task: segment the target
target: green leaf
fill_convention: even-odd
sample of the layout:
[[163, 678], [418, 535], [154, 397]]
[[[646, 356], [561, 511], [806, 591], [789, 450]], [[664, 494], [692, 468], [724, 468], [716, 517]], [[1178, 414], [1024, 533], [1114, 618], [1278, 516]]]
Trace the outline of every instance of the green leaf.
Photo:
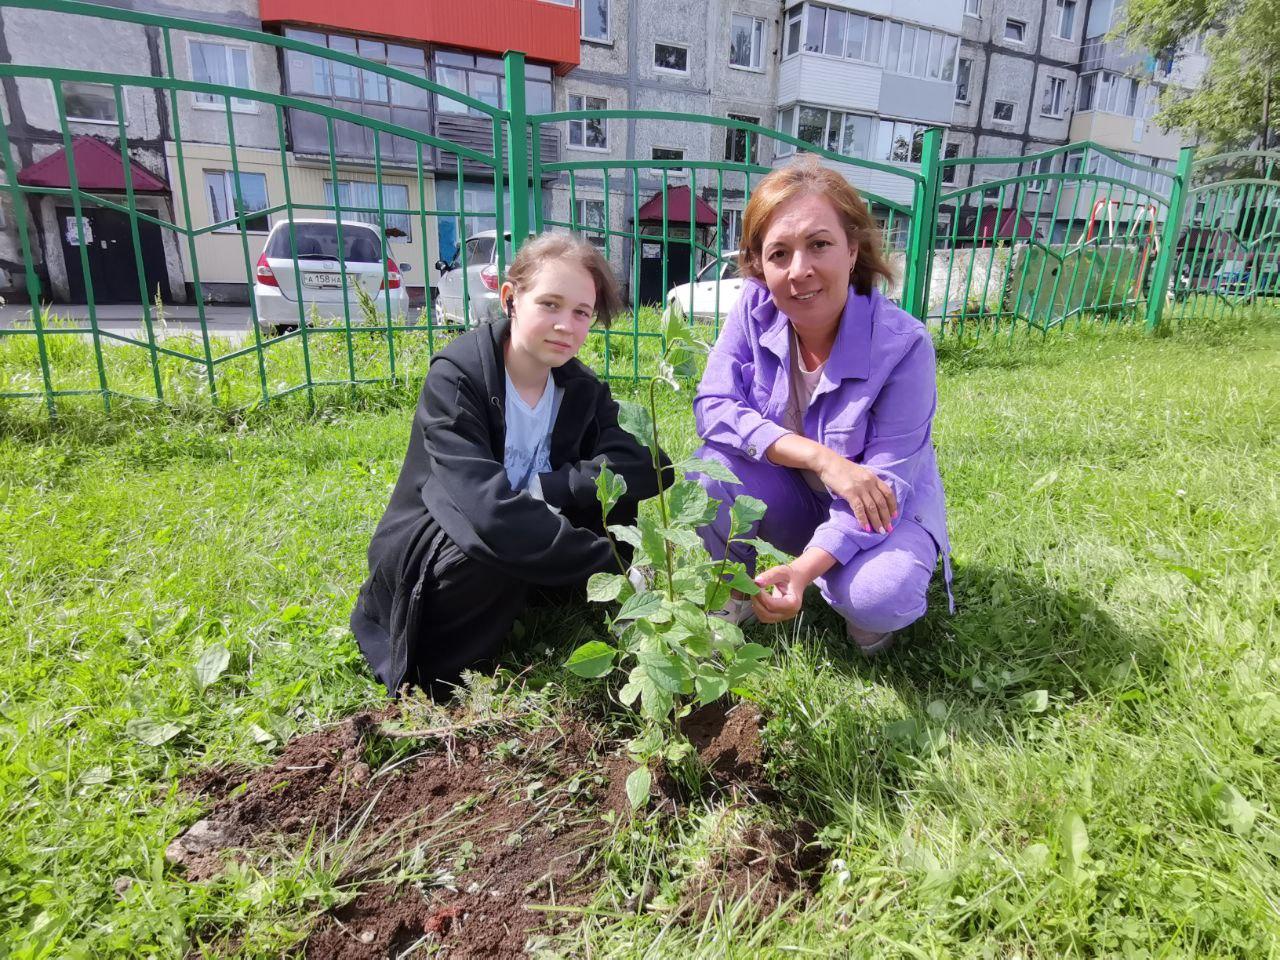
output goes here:
[[607, 529], [616, 539], [630, 545], [637, 550], [643, 549], [641, 534], [637, 527], [633, 526], [619, 525], [610, 525]]
[[597, 498], [606, 517], [625, 493], [627, 488], [625, 478], [611, 471], [607, 464], [603, 464], [596, 480]]
[[627, 683], [620, 692], [620, 698], [624, 704], [631, 705], [639, 695], [641, 702], [641, 714], [651, 720], [668, 720], [674, 705], [673, 694], [657, 683], [644, 664], [638, 664], [632, 669]]
[[684, 664], [677, 658], [656, 650], [643, 650], [637, 655], [638, 665], [644, 669], [646, 677], [658, 687], [672, 694], [681, 694], [691, 692], [690, 676]]
[[630, 584], [626, 577], [620, 574], [596, 573], [591, 576], [587, 585], [587, 597], [590, 602], [609, 602], [617, 599]]
[[766, 505], [761, 501], [753, 497], [745, 495], [741, 495], [735, 498], [730, 510], [731, 520], [731, 531], [730, 535], [733, 539], [746, 532], [752, 524], [760, 520], [765, 515]]
[[1076, 809], [1068, 809], [1064, 815], [1061, 827], [1061, 840], [1064, 872], [1068, 880], [1074, 882], [1081, 878], [1083, 870], [1087, 863], [1087, 855], [1089, 847], [1089, 838], [1083, 818]]
[[736, 661], [749, 660], [755, 660], [764, 661], [769, 660], [772, 656], [772, 650], [762, 645], [755, 643], [747, 643], [736, 649]]
[[731, 653], [744, 643], [744, 634], [739, 626], [719, 618], [711, 618], [709, 624], [713, 638], [713, 643], [719, 651], [727, 655]]
[[214, 644], [203, 652], [194, 666], [194, 673], [198, 690], [202, 692], [219, 679], [226, 670], [230, 662], [230, 651], [222, 644]]
[[673, 545], [684, 550], [695, 550], [704, 545], [695, 530], [685, 527], [665, 527], [660, 529], [662, 536]]
[[745, 567], [741, 564], [734, 563], [728, 566], [728, 571], [731, 575], [728, 584], [731, 590], [736, 590], [748, 596], [753, 596], [760, 592], [760, 588], [747, 573]]
[[618, 421], [619, 425], [630, 433], [646, 448], [653, 452], [653, 422], [648, 409], [641, 404], [625, 400], [618, 403], [619, 408]]
[[671, 524], [683, 524], [695, 527], [705, 525], [715, 518], [716, 506], [699, 483], [689, 480], [683, 480], [673, 485], [668, 495], [668, 511]]
[[1055, 468], [1038, 478], [1028, 489], [1028, 494], [1035, 494], [1056, 482], [1059, 476], [1059, 471]]
[[692, 472], [704, 475], [711, 479], [724, 483], [729, 483], [741, 485], [741, 480], [727, 467], [717, 461], [694, 457], [683, 461], [678, 465], [681, 471], [687, 473]]
[[756, 675], [763, 673], [766, 665], [763, 661], [749, 658], [734, 661], [726, 671], [726, 679], [730, 690], [737, 692], [745, 692], [744, 684], [747, 680]]
[[[665, 569], [666, 543], [658, 518], [647, 515], [640, 518], [638, 524], [641, 542], [640, 548], [642, 552], [643, 559], [656, 569]], [[641, 562], [641, 558], [636, 558], [636, 562]]]
[[126, 733], [131, 737], [149, 746], [160, 746], [177, 736], [183, 729], [180, 725], [170, 722], [161, 723], [145, 718], [133, 718], [126, 725]]
[[726, 675], [716, 672], [713, 667], [708, 666], [701, 669], [694, 679], [694, 683], [699, 705], [706, 705], [719, 699], [727, 693], [729, 688], [729, 683]]
[[633, 595], [623, 605], [615, 619], [621, 621], [630, 619], [651, 618], [662, 609], [662, 596], [654, 591], [646, 591]]
[[1238, 834], [1243, 835], [1252, 832], [1259, 810], [1232, 785], [1221, 782], [1215, 789], [1218, 803], [1218, 817], [1220, 822]]
[[1049, 701], [1048, 690], [1040, 689], [1021, 694], [1020, 701], [1025, 710], [1032, 713], [1039, 713], [1043, 712], [1047, 709]]
[[612, 670], [615, 657], [618, 651], [607, 643], [596, 640], [583, 644], [573, 651], [565, 665], [572, 673], [585, 678], [596, 678], [604, 676]]
[[[780, 566], [789, 563], [791, 559], [790, 555], [778, 549], [768, 542], [758, 538], [752, 538], [738, 541], [755, 549], [758, 560], [762, 561], [770, 566]], [[757, 569], [761, 569], [758, 564]]]
[[625, 785], [627, 796], [633, 810], [638, 810], [646, 804], [650, 796], [652, 783], [652, 774], [647, 766], [639, 766], [628, 775]]

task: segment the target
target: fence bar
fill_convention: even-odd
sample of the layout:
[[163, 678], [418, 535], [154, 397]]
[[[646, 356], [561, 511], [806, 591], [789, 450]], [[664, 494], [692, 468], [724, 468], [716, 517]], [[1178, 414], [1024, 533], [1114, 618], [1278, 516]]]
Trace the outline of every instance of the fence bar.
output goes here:
[[906, 268], [903, 283], [902, 305], [907, 311], [923, 321], [927, 315], [929, 283], [933, 253], [933, 239], [937, 213], [937, 200], [940, 184], [940, 159], [942, 132], [940, 128], [932, 127], [924, 132], [922, 148], [922, 165], [923, 181], [913, 184], [914, 198], [906, 256]]
[[[512, 208], [510, 228], [512, 235], [512, 254], [517, 253], [529, 233], [529, 162], [526, 136], [530, 132], [526, 111], [525, 54], [509, 50], [504, 56], [504, 66], [508, 117], [507, 130], [507, 154]], [[539, 143], [533, 142], [534, 153], [540, 153]], [[503, 240], [499, 234], [499, 244]], [[495, 148], [496, 157], [500, 157]]]
[[1161, 326], [1170, 266], [1176, 254], [1177, 244], [1181, 231], [1195, 151], [1195, 147], [1183, 147], [1180, 152], [1178, 163], [1171, 187], [1164, 228], [1160, 238], [1160, 245], [1152, 277], [1147, 307], [1146, 330], [1154, 332]]

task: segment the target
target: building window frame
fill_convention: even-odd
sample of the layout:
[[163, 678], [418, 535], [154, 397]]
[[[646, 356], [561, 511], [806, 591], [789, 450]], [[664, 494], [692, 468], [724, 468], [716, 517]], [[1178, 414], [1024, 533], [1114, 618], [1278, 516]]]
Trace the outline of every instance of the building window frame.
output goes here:
[[1058, 12], [1058, 24], [1055, 35], [1058, 39], [1073, 40], [1078, 9], [1077, 0], [1056, 0], [1056, 8]]
[[972, 72], [973, 62], [972, 58], [958, 57], [955, 73], [955, 102], [967, 105], [971, 104], [970, 93], [970, 86], [972, 78]]
[[[582, 0], [580, 12], [580, 39], [589, 43], [607, 44], [611, 45], [613, 41], [611, 29], [612, 23], [610, 0]], [[588, 33], [588, 3], [593, 3], [597, 5], [597, 12], [601, 15], [603, 22], [603, 32], [598, 34]]]
[[[385, 212], [391, 208], [408, 211], [410, 204], [409, 186], [404, 183], [382, 182], [381, 189], [384, 220], [380, 224], [377, 212], [356, 211], [349, 208], [360, 206], [377, 207], [376, 202], [367, 204], [354, 201], [351, 194], [354, 187], [372, 193], [376, 199], [378, 191], [377, 180], [363, 180], [352, 176], [338, 179], [338, 204], [342, 209], [343, 217], [366, 223], [382, 233], [384, 237], [409, 244], [413, 244], [412, 223], [412, 214], [405, 212]], [[334, 181], [328, 177], [323, 177], [324, 203], [334, 205]], [[402, 204], [393, 201], [387, 197], [388, 191], [404, 191]]]
[[975, 19], [981, 19], [981, 0], [965, 0], [964, 5], [964, 14]]
[[[233, 57], [235, 52], [243, 53], [246, 82], [243, 89], [255, 89], [252, 49], [248, 45], [203, 38], [187, 37], [188, 69], [193, 82], [216, 83], [213, 79], [203, 79], [196, 76], [196, 48], [200, 46], [221, 48], [228, 86], [235, 86], [235, 65]], [[225, 111], [222, 96], [198, 92], [192, 92], [192, 105], [196, 110]], [[258, 114], [259, 108], [257, 100], [234, 97], [230, 97], [231, 112], [247, 114]]]
[[[1029, 168], [1024, 170], [1020, 168], [1020, 175], [1030, 175], [1052, 173], [1053, 156], [1049, 156], [1030, 161], [1020, 166]], [[1049, 189], [1049, 180], [1028, 180], [1025, 185], [1027, 192], [1036, 193], [1043, 193]]]
[[603, 253], [607, 245], [607, 235], [608, 225], [605, 221], [605, 201], [601, 198], [584, 198], [580, 197], [575, 200], [576, 207], [573, 211], [573, 218], [578, 228], [577, 232]]
[[1057, 119], [1064, 119], [1067, 101], [1066, 90], [1066, 79], [1061, 77], [1046, 76], [1047, 81], [1045, 91], [1040, 110], [1042, 116]]
[[[942, 159], [951, 159], [958, 158], [961, 144], [957, 139], [944, 141]], [[955, 185], [956, 179], [957, 165], [941, 167], [941, 183], [945, 185]]]
[[[993, 100], [992, 122], [1010, 125], [1016, 123], [1016, 105], [1013, 101], [999, 100]], [[999, 116], [1002, 107], [1007, 107], [1008, 118]]]
[[[65, 119], [69, 122], [110, 126], [118, 126], [120, 118], [116, 115], [114, 89], [111, 84], [88, 81], [62, 81], [61, 85], [64, 108], [66, 110]], [[78, 88], [85, 93], [91, 94], [96, 91], [84, 88], [96, 88], [106, 92], [105, 101], [110, 107], [110, 112], [114, 115], [109, 118], [74, 115], [70, 110], [69, 89]], [[124, 112], [124, 121], [127, 126], [129, 120], [128, 99], [122, 90], [121, 102]]]
[[[917, 167], [922, 161], [923, 153], [923, 139], [925, 132], [932, 125], [908, 120], [885, 117], [880, 117], [875, 132], [875, 144], [871, 152], [872, 158], [878, 161]], [[903, 145], [904, 149], [899, 150], [899, 145]]]
[[[767, 25], [765, 19], [747, 14], [732, 12], [730, 18], [730, 47], [728, 55], [728, 66], [733, 69], [757, 73], [764, 73], [764, 50], [767, 38]], [[739, 63], [734, 60], [734, 39], [736, 32], [735, 21], [749, 21], [749, 35], [751, 37], [747, 64]]]
[[[218, 223], [236, 216], [236, 194], [233, 178], [237, 176], [235, 170], [218, 168], [203, 168], [203, 175], [205, 197], [208, 208], [210, 224]], [[252, 178], [261, 184], [263, 207], [255, 207], [250, 213], [270, 207], [269, 190], [266, 174], [262, 172], [240, 170], [239, 175], [241, 196], [244, 195], [246, 179]], [[270, 215], [264, 212], [257, 216], [245, 218], [245, 233], [266, 235], [271, 229]], [[240, 228], [232, 225], [213, 230], [214, 234], [239, 234]], [[215, 203], [220, 201], [229, 216], [219, 217]], [[215, 184], [220, 194], [216, 202], [213, 194]], [[249, 225], [259, 220], [263, 221], [259, 227]]]
[[[682, 76], [689, 76], [689, 45], [666, 41], [656, 40], [654, 46], [653, 69], [659, 73]], [[666, 66], [659, 63], [659, 49], [664, 47], [672, 51], [681, 51], [684, 55], [684, 68]]]
[[[1002, 37], [1005, 42], [1018, 45], [1025, 45], [1026, 41], [1028, 25], [1026, 21], [1021, 20], [1017, 18], [1008, 17], [1005, 21]], [[1016, 34], [1011, 37], [1011, 33]]]
[[[591, 120], [583, 118], [567, 121], [567, 131], [566, 146], [572, 149], [604, 153], [609, 151], [608, 136], [608, 119]], [[569, 111], [584, 110], [609, 110], [609, 102], [607, 98], [588, 94], [567, 94], [567, 107]], [[593, 124], [597, 126], [599, 137], [599, 145], [591, 145], [587, 142], [589, 129]], [[576, 130], [579, 142], [573, 142]], [[590, 102], [596, 102], [599, 106], [593, 106]], [[574, 105], [574, 100], [578, 101], [578, 105]]]
[[[751, 148], [749, 158], [747, 154], [747, 131], [734, 127], [726, 128], [725, 161], [743, 163], [755, 163], [760, 155], [761, 134], [754, 134], [750, 142]], [[727, 119], [761, 125], [763, 117], [732, 113], [726, 113]]]

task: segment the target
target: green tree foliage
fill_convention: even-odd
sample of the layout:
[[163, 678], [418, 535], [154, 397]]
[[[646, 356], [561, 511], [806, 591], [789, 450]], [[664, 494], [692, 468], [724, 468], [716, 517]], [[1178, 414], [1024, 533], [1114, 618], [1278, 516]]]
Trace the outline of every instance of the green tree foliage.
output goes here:
[[1188, 39], [1206, 33], [1205, 52], [1210, 62], [1199, 87], [1191, 91], [1171, 87], [1163, 98], [1157, 121], [1167, 127], [1183, 128], [1215, 150], [1261, 147], [1265, 150], [1280, 141], [1275, 131], [1280, 95], [1280, 0], [1129, 0], [1126, 16], [1114, 32], [1125, 37], [1131, 46], [1152, 51], [1175, 51], [1176, 56], [1184, 55]]

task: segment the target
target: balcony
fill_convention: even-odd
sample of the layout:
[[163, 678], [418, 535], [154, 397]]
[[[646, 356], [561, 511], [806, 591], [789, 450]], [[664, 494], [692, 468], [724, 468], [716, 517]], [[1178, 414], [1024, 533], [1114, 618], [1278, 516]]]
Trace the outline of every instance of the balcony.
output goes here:
[[260, 0], [260, 18], [265, 25], [304, 24], [370, 36], [380, 36], [408, 42], [424, 42], [501, 55], [509, 50], [522, 50], [528, 57], [555, 65], [556, 73], [563, 74], [579, 64], [579, 13], [576, 6], [533, 0], [425, 0], [382, 0], [378, 3], [353, 4], [342, 0]]

